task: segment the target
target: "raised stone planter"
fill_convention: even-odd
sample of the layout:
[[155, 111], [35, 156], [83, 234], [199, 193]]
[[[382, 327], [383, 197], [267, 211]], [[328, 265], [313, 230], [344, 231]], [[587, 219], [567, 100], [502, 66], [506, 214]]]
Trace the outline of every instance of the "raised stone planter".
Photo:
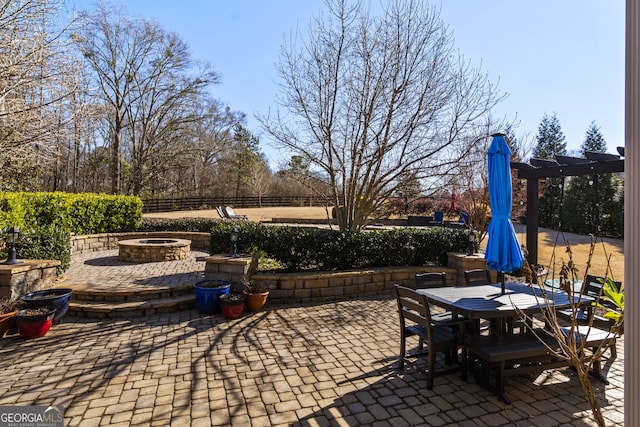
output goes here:
[[[454, 283], [459, 286], [465, 285], [464, 278], [464, 271], [475, 269], [487, 269], [487, 265], [483, 253], [475, 253], [470, 255], [462, 253], [450, 253], [448, 255], [448, 266], [456, 270], [458, 280]], [[495, 271], [491, 271], [492, 281], [497, 282], [497, 276]]]
[[5, 297], [18, 298], [22, 295], [32, 292], [53, 287], [56, 277], [56, 268], [60, 265], [60, 261], [56, 260], [20, 260], [24, 263], [10, 265], [4, 264], [0, 264], [0, 297]]
[[414, 282], [416, 273], [433, 272], [446, 272], [449, 285], [455, 285], [458, 281], [457, 273], [455, 269], [440, 266], [426, 267], [391, 267], [332, 272], [309, 272], [283, 273], [257, 272], [257, 256], [240, 256], [236, 258], [225, 255], [216, 255], [205, 258], [205, 279], [217, 279], [232, 282], [232, 291], [237, 292], [242, 289], [242, 284], [250, 280], [257, 286], [270, 290], [269, 301], [275, 303], [290, 303], [319, 302], [375, 295], [389, 295], [395, 284], [409, 285]]
[[237, 257], [232, 257], [228, 255], [217, 254], [205, 258], [205, 271], [204, 275], [206, 279], [227, 281], [232, 283], [231, 292], [242, 292], [245, 283], [252, 280], [252, 275], [256, 272], [258, 263], [258, 255], [240, 255]]

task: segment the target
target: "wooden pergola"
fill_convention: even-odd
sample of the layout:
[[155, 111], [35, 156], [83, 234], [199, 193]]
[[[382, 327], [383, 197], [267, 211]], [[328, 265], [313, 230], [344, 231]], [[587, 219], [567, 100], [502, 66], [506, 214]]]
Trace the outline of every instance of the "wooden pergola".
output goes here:
[[539, 215], [539, 179], [592, 175], [594, 176], [607, 173], [624, 173], [624, 147], [617, 147], [619, 155], [594, 152], [585, 152], [585, 158], [581, 158], [566, 156], [556, 156], [554, 160], [531, 159], [529, 163], [511, 162], [511, 169], [517, 170], [517, 178], [526, 180], [527, 202], [526, 215], [526, 245], [528, 252], [528, 262], [534, 265], [538, 264], [538, 237]]

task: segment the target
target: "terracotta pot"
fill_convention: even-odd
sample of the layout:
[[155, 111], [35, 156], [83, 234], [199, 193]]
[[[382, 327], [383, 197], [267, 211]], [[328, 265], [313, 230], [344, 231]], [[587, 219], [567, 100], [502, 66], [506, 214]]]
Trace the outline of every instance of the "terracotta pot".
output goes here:
[[246, 300], [247, 309], [252, 312], [257, 312], [261, 311], [266, 302], [269, 292], [268, 290], [263, 292], [253, 292], [244, 290], [243, 293], [245, 294]]
[[8, 313], [0, 314], [0, 337], [4, 337], [9, 330], [15, 326], [15, 316], [18, 310], [13, 311]]
[[47, 333], [51, 326], [57, 309], [49, 309], [37, 314], [32, 314], [34, 310], [41, 310], [44, 308], [30, 308], [21, 310], [15, 315], [16, 322], [20, 335], [24, 338], [36, 338], [44, 336]]
[[222, 313], [225, 318], [231, 320], [241, 317], [244, 311], [245, 301], [246, 297], [242, 294], [234, 293], [230, 293], [220, 296], [220, 301]]

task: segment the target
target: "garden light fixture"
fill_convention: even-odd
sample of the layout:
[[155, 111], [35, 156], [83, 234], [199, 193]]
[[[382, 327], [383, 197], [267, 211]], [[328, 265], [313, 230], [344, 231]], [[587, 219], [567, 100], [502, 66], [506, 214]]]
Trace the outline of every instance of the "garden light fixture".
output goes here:
[[467, 255], [470, 256], [476, 253], [476, 238], [475, 233], [473, 229], [469, 229], [468, 236], [469, 242]]
[[239, 238], [239, 228], [235, 225], [234, 225], [231, 231], [230, 239], [232, 244], [230, 257], [235, 258], [239, 257], [239, 256], [237, 252], [237, 245]]
[[20, 232], [19, 228], [14, 225], [6, 232], [10, 237], [8, 243], [8, 247], [7, 260], [3, 263], [8, 265], [17, 264], [23, 263], [17, 259], [16, 241], [16, 237]]

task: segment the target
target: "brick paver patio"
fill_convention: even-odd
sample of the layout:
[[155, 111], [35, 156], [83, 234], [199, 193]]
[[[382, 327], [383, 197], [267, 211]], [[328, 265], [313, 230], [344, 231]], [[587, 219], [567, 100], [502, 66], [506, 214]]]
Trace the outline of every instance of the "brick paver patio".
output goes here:
[[[508, 379], [507, 392], [513, 403], [507, 406], [472, 380], [462, 381], [458, 373], [436, 378], [433, 391], [426, 390], [425, 375], [415, 368], [399, 373], [396, 368], [399, 334], [395, 302], [389, 297], [300, 306], [267, 306], [264, 312], [246, 315], [236, 321], [226, 321], [219, 315], [201, 315], [195, 310], [126, 319], [91, 320], [67, 317], [43, 338], [29, 340], [13, 337], [0, 340], [0, 405], [64, 405], [67, 426], [139, 425], [164, 426], [290, 426], [514, 426], [595, 425], [577, 377], [571, 369], [548, 370], [538, 376], [518, 376]], [[594, 382], [608, 425], [622, 425], [624, 405], [623, 386], [624, 350], [620, 339], [617, 360], [607, 368], [610, 385]], [[164, 268], [176, 270], [176, 263], [145, 264], [159, 278]], [[103, 265], [110, 278], [119, 275], [116, 267]], [[68, 275], [78, 274], [86, 263], [75, 263]]]

